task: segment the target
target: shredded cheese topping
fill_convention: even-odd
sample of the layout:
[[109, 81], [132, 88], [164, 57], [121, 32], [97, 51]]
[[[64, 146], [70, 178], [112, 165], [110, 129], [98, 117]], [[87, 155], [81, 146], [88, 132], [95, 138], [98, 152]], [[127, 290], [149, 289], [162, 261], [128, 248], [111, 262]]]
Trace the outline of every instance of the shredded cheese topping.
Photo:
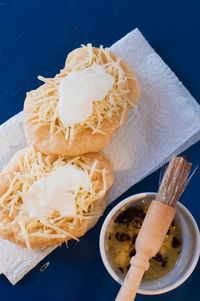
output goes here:
[[[71, 144], [77, 134], [86, 129], [91, 129], [92, 134], [99, 133], [104, 135], [105, 131], [102, 130], [104, 120], [112, 121], [111, 120], [113, 116], [117, 116], [120, 120], [120, 125], [123, 123], [128, 104], [134, 107], [134, 104], [129, 100], [128, 95], [129, 91], [128, 86], [128, 79], [130, 78], [135, 80], [135, 78], [127, 76], [120, 65], [120, 58], [116, 62], [111, 58], [109, 50], [100, 46], [99, 50], [96, 55], [93, 50], [92, 45], [88, 44], [87, 46], [82, 46], [83, 48], [88, 54], [85, 59], [75, 66], [70, 65], [66, 65], [63, 70], [53, 78], [45, 78], [41, 76], [37, 77], [42, 81], [46, 83], [37, 89], [27, 93], [27, 99], [33, 107], [32, 113], [26, 114], [25, 119], [31, 122], [34, 131], [43, 126], [49, 126], [50, 134], [55, 134], [59, 132], [63, 133], [66, 140]], [[78, 70], [83, 70], [95, 64], [102, 65], [108, 73], [114, 77], [115, 81], [112, 89], [108, 93], [104, 99], [93, 103], [93, 111], [89, 118], [83, 122], [65, 128], [62, 123], [59, 117], [59, 113], [58, 102], [59, 98], [58, 87], [60, 82], [60, 78], [67, 76], [70, 72]]]
[[[106, 170], [104, 169], [100, 170], [96, 168], [98, 161], [95, 161], [92, 165], [87, 162], [81, 157], [77, 157], [70, 159], [58, 156], [45, 156], [39, 152], [33, 147], [31, 147], [18, 162], [19, 170], [14, 172], [13, 177], [9, 179], [10, 183], [8, 189], [0, 198], [0, 210], [9, 216], [12, 224], [18, 224], [25, 241], [27, 248], [31, 250], [30, 236], [35, 237], [65, 239], [68, 237], [78, 240], [71, 232], [70, 229], [75, 225], [80, 224], [81, 220], [88, 219], [101, 216], [101, 212], [95, 212], [94, 205], [95, 201], [105, 195], [107, 189], [106, 184]], [[49, 175], [49, 173], [54, 172], [59, 167], [67, 164], [73, 164], [88, 173], [91, 183], [90, 188], [86, 190], [82, 187], [76, 193], [75, 199], [76, 205], [76, 210], [77, 214], [73, 216], [61, 216], [59, 212], [53, 212], [50, 216], [43, 218], [31, 218], [26, 210], [22, 207], [22, 197], [26, 194], [33, 183], [38, 180]], [[95, 171], [96, 172], [100, 173], [102, 184], [92, 179]], [[67, 226], [68, 231], [64, 230]]]

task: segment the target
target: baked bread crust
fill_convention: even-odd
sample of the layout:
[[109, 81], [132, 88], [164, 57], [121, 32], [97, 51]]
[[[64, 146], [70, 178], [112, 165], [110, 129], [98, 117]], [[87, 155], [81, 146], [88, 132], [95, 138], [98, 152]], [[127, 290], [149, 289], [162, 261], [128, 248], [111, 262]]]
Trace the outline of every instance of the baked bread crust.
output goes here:
[[[105, 209], [106, 205], [106, 195], [109, 190], [113, 184], [114, 179], [114, 175], [112, 163], [107, 159], [103, 152], [96, 153], [89, 153], [81, 156], [91, 167], [94, 161], [98, 160], [95, 171], [92, 177], [92, 182], [97, 180], [99, 181], [95, 191], [100, 191], [103, 185], [103, 181], [101, 173], [97, 172], [96, 169], [101, 170], [106, 169], [105, 180], [106, 178], [106, 193], [100, 198], [95, 201], [92, 212], [98, 213], [98, 216], [88, 219], [78, 219], [77, 223], [73, 225], [73, 224], [66, 221], [60, 228], [61, 229], [69, 232], [75, 236], [79, 237], [83, 235], [96, 224], [99, 218], [103, 213]], [[26, 247], [26, 243], [24, 235], [18, 223], [13, 221], [16, 216], [9, 217], [9, 212], [0, 205], [0, 236], [8, 240], [21, 246]], [[0, 197], [8, 190], [10, 182], [14, 177], [14, 173], [20, 171], [19, 161], [25, 156], [30, 149], [31, 148], [27, 147], [19, 151], [14, 155], [0, 175]], [[31, 248], [35, 249], [42, 248], [48, 246], [62, 243], [72, 238], [71, 236], [67, 236], [64, 238], [52, 238], [29, 236], [29, 240]], [[57, 156], [51, 156], [52, 163], [59, 157]], [[41, 154], [43, 159], [46, 155]]]
[[[83, 129], [81, 132], [77, 133], [70, 144], [65, 138], [64, 132], [60, 131], [54, 134], [50, 133], [50, 124], [44, 124], [36, 129], [33, 127], [32, 120], [26, 117], [34, 113], [34, 97], [26, 97], [24, 105], [24, 128], [28, 143], [33, 144], [42, 152], [46, 154], [59, 154], [63, 156], [75, 156], [90, 152], [96, 152], [104, 148], [113, 135], [121, 126], [125, 122], [128, 112], [131, 108], [131, 106], [127, 101], [127, 108], [123, 115], [122, 123], [120, 124], [122, 112], [122, 109], [119, 110], [118, 114], [114, 114], [110, 120], [106, 119], [103, 120], [100, 128], [105, 134], [97, 133], [92, 133], [92, 129], [88, 128]], [[117, 56], [109, 52], [109, 54], [113, 61], [121, 66], [127, 77], [127, 84], [129, 91], [127, 95], [129, 102], [135, 105], [138, 101], [140, 93], [140, 90], [138, 82], [134, 73], [121, 58], [120, 61]], [[87, 60], [88, 56], [88, 52], [83, 48], [77, 48], [67, 56], [65, 67], [70, 66], [76, 67], [83, 61]], [[92, 47], [94, 55], [97, 55], [102, 50]], [[46, 88], [47, 83], [46, 83], [37, 89], [41, 92]], [[105, 65], [107, 62], [105, 55], [101, 54], [103, 62]]]

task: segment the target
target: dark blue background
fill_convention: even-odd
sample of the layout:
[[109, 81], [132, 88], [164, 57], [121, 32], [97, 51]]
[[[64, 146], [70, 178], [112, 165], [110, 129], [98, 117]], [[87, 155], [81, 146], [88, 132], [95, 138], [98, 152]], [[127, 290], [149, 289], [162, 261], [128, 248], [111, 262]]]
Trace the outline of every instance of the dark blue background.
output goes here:
[[[39, 1], [11, 0], [0, 0], [0, 123], [22, 110], [26, 91], [36, 88], [39, 84], [36, 75], [53, 76], [63, 67], [67, 53], [81, 44], [89, 42], [97, 46], [101, 44], [108, 47], [128, 32], [137, 27], [141, 30], [150, 43], [177, 75], [196, 99], [200, 103], [200, 85], [199, 66], [200, 42], [199, 38], [200, 30], [200, 0], [176, 0], [172, 1], [146, 0], [134, 1], [106, 0], [86, 1], [76, 0]], [[97, 226], [86, 234], [79, 242], [70, 241], [68, 250], [65, 246], [60, 247], [51, 254], [15, 286], [11, 285], [4, 276], [0, 275], [0, 299], [20, 301], [29, 300], [76, 300], [99, 301], [114, 300], [118, 290], [119, 286], [107, 273], [101, 261], [98, 246], [99, 232], [106, 213]], [[136, 300], [153, 300], [157, 301], [172, 300], [200, 300], [200, 266], [199, 263], [191, 277], [182, 285], [172, 292], [158, 296], [146, 296], [138, 295]], [[192, 213], [200, 226], [200, 204], [199, 189], [200, 183], [199, 170], [192, 179], [181, 200]], [[140, 183], [136, 185], [125, 194], [127, 196], [133, 193], [158, 190], [159, 170]], [[200, 141], [184, 153], [197, 165], [200, 165]], [[41, 273], [40, 268], [46, 261], [50, 261], [49, 267]], [[116, 204], [118, 200], [108, 208], [106, 214]]]

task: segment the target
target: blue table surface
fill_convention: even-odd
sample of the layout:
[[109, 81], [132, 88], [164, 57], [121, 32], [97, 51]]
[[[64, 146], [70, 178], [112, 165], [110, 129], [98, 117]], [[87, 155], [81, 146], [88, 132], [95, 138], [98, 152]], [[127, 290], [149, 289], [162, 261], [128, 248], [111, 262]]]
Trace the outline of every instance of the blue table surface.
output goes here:
[[[185, 0], [168, 1], [150, 0], [131, 1], [109, 0], [84, 1], [78, 0], [36, 1], [14, 0], [0, 0], [0, 123], [2, 123], [22, 109], [26, 91], [36, 88], [40, 83], [37, 78], [38, 74], [53, 77], [63, 66], [67, 53], [82, 44], [90, 42], [97, 46], [102, 45], [109, 46], [136, 27], [140, 29], [153, 47], [177, 75], [195, 98], [200, 102], [199, 64], [200, 42], [199, 38], [200, 28], [200, 0], [189, 1]], [[157, 191], [160, 169], [133, 187], [109, 207], [95, 228], [89, 231], [78, 243], [74, 241], [69, 241], [69, 249], [65, 245], [59, 247], [40, 263], [16, 285], [12, 286], [2, 274], [0, 278], [0, 299], [20, 301], [27, 300], [78, 300], [99, 301], [114, 300], [120, 286], [109, 276], [101, 261], [98, 244], [99, 235], [102, 223], [110, 209], [124, 197], [138, 192]], [[178, 288], [166, 294], [155, 296], [138, 295], [136, 300], [154, 300], [158, 301], [171, 300], [200, 300], [200, 265], [199, 263], [190, 278]], [[198, 170], [180, 200], [191, 211], [200, 227], [200, 204], [199, 193], [200, 179]], [[193, 162], [195, 166], [200, 165], [200, 141], [183, 153]], [[40, 267], [48, 261], [51, 263], [45, 271], [40, 272]]]

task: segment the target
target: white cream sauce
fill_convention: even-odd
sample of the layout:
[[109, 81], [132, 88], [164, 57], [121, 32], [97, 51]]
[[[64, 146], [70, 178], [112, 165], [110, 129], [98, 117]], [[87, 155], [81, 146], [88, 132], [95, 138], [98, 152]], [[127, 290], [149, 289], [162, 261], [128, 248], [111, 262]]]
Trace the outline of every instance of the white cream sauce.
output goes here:
[[58, 167], [55, 172], [44, 178], [39, 179], [32, 184], [28, 192], [24, 195], [23, 200], [23, 208], [27, 210], [30, 217], [41, 217], [50, 216], [54, 211], [58, 211], [61, 216], [74, 216], [76, 213], [76, 204], [75, 199], [76, 195], [80, 188], [89, 189], [91, 184], [88, 173], [85, 171], [74, 165], [71, 164], [59, 167]]
[[104, 67], [100, 65], [93, 64], [92, 66], [80, 71], [74, 71], [70, 73], [65, 77], [60, 79], [59, 89], [59, 99], [58, 104], [59, 112], [59, 116], [65, 128], [66, 127], [71, 126], [77, 123], [80, 123], [84, 121], [90, 116], [92, 115], [93, 107], [93, 101], [98, 101], [104, 99], [108, 92], [112, 87], [115, 81], [113, 77], [108, 73], [106, 71]]

